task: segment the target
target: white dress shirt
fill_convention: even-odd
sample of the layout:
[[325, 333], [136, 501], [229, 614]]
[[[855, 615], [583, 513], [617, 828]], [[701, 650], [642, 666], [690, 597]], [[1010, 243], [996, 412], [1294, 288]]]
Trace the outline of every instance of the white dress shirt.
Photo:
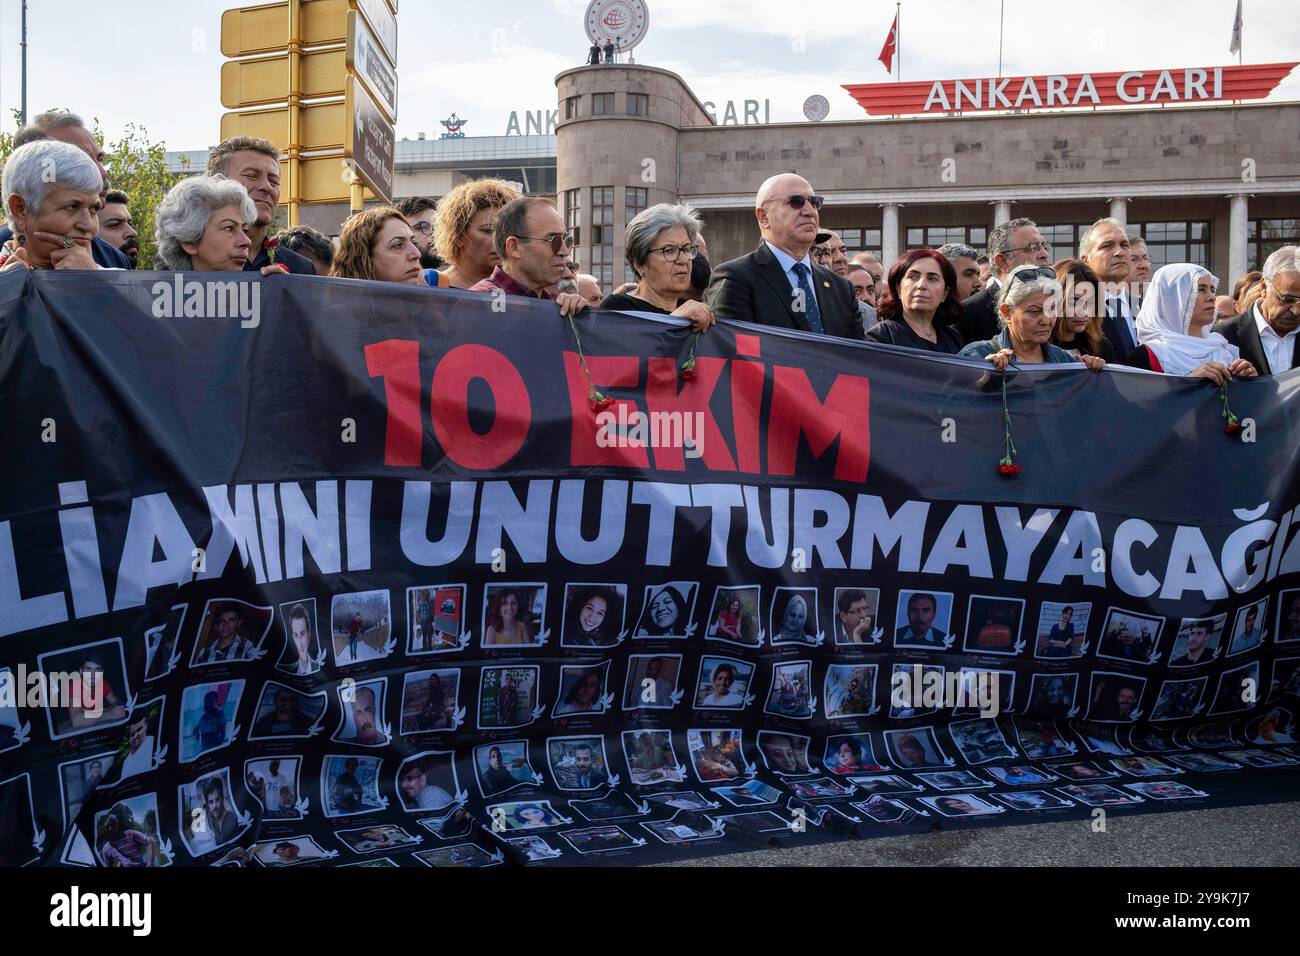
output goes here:
[[793, 266], [798, 262], [802, 262], [807, 270], [808, 282], [810, 287], [812, 286], [813, 272], [810, 255], [806, 253], [802, 260], [796, 260], [783, 250], [765, 240], [766, 244], [781, 266], [792, 289], [796, 290], [800, 288], [798, 276], [793, 272]]
[[1265, 356], [1272, 374], [1278, 374], [1291, 369], [1297, 335], [1300, 331], [1300, 327], [1281, 337], [1263, 317], [1258, 302], [1251, 308]]

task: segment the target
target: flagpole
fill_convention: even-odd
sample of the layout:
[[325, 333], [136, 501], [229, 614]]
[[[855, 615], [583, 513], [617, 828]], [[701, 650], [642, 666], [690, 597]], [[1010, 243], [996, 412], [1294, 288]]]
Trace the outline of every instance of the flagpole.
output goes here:
[[895, 36], [896, 55], [898, 63], [898, 72], [896, 81], [901, 83], [901, 0], [896, 3]]
[[999, 51], [998, 78], [1001, 79], [1003, 67], [1003, 38], [1004, 26], [1005, 0], [1001, 0], [1000, 7], [999, 36]]

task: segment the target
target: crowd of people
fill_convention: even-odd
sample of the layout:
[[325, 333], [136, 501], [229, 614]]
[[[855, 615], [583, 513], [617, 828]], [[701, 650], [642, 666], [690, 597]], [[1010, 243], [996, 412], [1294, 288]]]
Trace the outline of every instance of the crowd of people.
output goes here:
[[[1171, 263], [1154, 270], [1145, 243], [1114, 218], [1102, 218], [1083, 231], [1078, 250], [1053, 262], [1053, 250], [1032, 220], [1021, 217], [995, 225], [983, 253], [963, 243], [907, 250], [887, 267], [869, 251], [850, 256], [840, 235], [819, 222], [824, 201], [799, 174], [774, 174], [759, 187], [753, 206], [762, 241], [752, 253], [711, 267], [701, 217], [690, 206], [661, 203], [639, 213], [626, 225], [625, 258], [636, 280], [604, 294], [596, 277], [578, 273], [570, 257], [575, 243], [555, 205], [493, 178], [464, 182], [438, 201], [421, 196], [356, 212], [343, 224], [337, 241], [303, 225], [269, 235], [280, 199], [280, 150], [268, 140], [236, 136], [210, 151], [206, 174], [178, 181], [156, 209], [157, 269], [312, 274], [553, 300], [562, 316], [593, 309], [679, 316], [699, 332], [724, 319], [989, 361], [999, 371], [1013, 364], [1080, 363], [1097, 372], [1110, 363], [1220, 383], [1300, 368], [1300, 246], [1283, 246], [1237, 282], [1231, 296], [1218, 294], [1218, 279], [1198, 263]], [[5, 226], [0, 229], [0, 269], [132, 269], [140, 248], [125, 193], [111, 189], [99, 144], [75, 114], [51, 110], [18, 132], [2, 177]]]

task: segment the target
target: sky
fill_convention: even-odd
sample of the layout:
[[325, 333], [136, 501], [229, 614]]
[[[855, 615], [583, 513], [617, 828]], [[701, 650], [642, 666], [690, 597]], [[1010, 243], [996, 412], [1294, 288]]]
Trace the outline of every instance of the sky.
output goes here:
[[[133, 122], [173, 150], [208, 148], [219, 139], [220, 18], [222, 11], [239, 5], [226, 0], [29, 0], [29, 112], [57, 105], [97, 119], [111, 141]], [[1235, 65], [1228, 49], [1236, 0], [1089, 0], [1073, 5], [1023, 0], [903, 0], [900, 31], [903, 80], [997, 76], [1000, 8], [1004, 1], [1003, 75]], [[782, 0], [648, 0], [650, 31], [635, 52], [637, 62], [677, 71], [702, 100], [725, 101], [769, 100], [771, 121], [801, 121], [805, 98], [819, 93], [831, 101], [830, 121], [866, 117], [840, 84], [891, 81], [877, 57], [895, 12], [895, 3], [876, 0], [803, 4]], [[513, 112], [555, 107], [554, 75], [585, 60], [588, 44], [582, 22], [587, 0], [400, 0], [398, 137], [437, 136], [441, 119], [457, 112], [467, 136], [504, 135]], [[1244, 0], [1244, 55], [1248, 64], [1300, 60], [1300, 17], [1295, 16], [1295, 0]], [[12, 129], [11, 111], [20, 104], [20, 0], [0, 0], [0, 116], [4, 129]], [[1300, 100], [1300, 67], [1274, 91], [1271, 99]]]

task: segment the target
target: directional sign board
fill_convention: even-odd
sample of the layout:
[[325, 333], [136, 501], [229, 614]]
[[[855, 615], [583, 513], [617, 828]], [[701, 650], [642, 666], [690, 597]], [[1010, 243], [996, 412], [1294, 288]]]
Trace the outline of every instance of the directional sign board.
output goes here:
[[[221, 77], [221, 100], [223, 106], [233, 109], [284, 102], [289, 85], [290, 57], [286, 54], [276, 56], [230, 61], [223, 63]], [[347, 57], [344, 49], [337, 48], [300, 54], [300, 92], [305, 99], [313, 99], [344, 95]], [[352, 11], [348, 11], [349, 18], [356, 17]]]
[[394, 12], [384, 0], [351, 0], [352, 7], [359, 11], [375, 35], [390, 63], [396, 66], [397, 48], [397, 24]]
[[[283, 51], [287, 48], [290, 35], [289, 2], [280, 2], [228, 10], [223, 13], [221, 29], [221, 51], [224, 56], [235, 57]], [[348, 0], [300, 0], [301, 42], [308, 47], [344, 42], [347, 35]], [[396, 27], [394, 19], [394, 45]]]
[[355, 77], [349, 76], [347, 87], [347, 114], [351, 117], [345, 148], [362, 180], [374, 193], [385, 201], [391, 201], [393, 193], [393, 172], [395, 148], [394, 128]]
[[355, 11], [349, 11], [347, 27], [346, 68], [359, 78], [391, 121], [396, 118], [398, 82], [396, 71], [380, 51], [380, 45], [361, 16]]
[[[300, 136], [302, 149], [308, 152], [342, 148], [346, 144], [351, 113], [342, 99], [331, 102], [300, 107]], [[290, 107], [282, 106], [273, 108], [223, 114], [221, 122], [221, 136], [223, 140], [236, 136], [250, 136], [268, 139], [282, 149], [290, 142]]]

